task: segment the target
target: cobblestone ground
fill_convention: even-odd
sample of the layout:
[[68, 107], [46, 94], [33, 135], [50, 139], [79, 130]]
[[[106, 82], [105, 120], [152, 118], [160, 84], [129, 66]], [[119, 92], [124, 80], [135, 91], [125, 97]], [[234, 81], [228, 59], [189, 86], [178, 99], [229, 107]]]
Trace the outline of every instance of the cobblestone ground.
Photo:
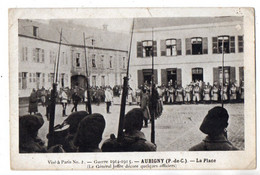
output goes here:
[[[190, 105], [164, 105], [163, 115], [155, 121], [155, 127], [156, 137], [155, 139], [158, 151], [186, 151], [192, 146], [202, 141], [202, 140], [206, 135], [199, 131], [199, 127], [208, 110], [219, 104], [199, 104], [197, 105], [194, 104]], [[237, 147], [240, 149], [244, 149], [244, 104], [226, 104], [225, 107], [228, 111], [230, 118], [229, 117], [228, 136], [229, 140]], [[118, 123], [119, 117], [120, 105], [112, 105], [111, 110], [112, 114], [107, 114], [105, 110], [106, 109], [105, 104], [100, 104], [100, 106], [92, 105], [92, 109], [94, 113], [100, 113], [104, 115], [106, 122], [106, 126], [101, 144], [104, 140], [108, 139], [111, 133], [117, 135]], [[39, 131], [39, 136], [47, 142], [46, 135], [48, 132], [48, 127], [49, 123], [46, 119], [46, 117], [44, 117], [45, 122], [43, 126]], [[56, 112], [55, 125], [63, 122], [66, 117], [61, 117], [62, 109], [61, 105], [56, 105]], [[144, 128], [141, 130], [145, 133], [147, 140], [150, 140], [151, 127], [149, 123], [149, 128]], [[26, 107], [22, 107], [19, 109], [20, 115], [27, 114], [28, 108]], [[39, 112], [45, 115], [45, 108], [39, 105]], [[126, 111], [139, 106], [133, 105], [126, 107]], [[78, 110], [84, 110], [85, 106], [83, 104], [79, 104]], [[70, 113], [72, 106], [70, 103], [67, 108], [67, 113]]]

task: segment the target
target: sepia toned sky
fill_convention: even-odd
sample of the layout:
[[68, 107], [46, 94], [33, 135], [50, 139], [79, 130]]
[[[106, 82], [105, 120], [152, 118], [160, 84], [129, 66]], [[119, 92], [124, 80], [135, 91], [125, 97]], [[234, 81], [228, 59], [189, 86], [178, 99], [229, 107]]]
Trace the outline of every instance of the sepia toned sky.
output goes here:
[[[150, 28], [164, 27], [175, 26], [179, 26], [197, 24], [217, 23], [222, 22], [241, 21], [244, 19], [241, 17], [236, 17], [224, 16], [222, 17], [182, 17], [168, 18], [170, 17], [164, 18], [135, 18], [135, 29]], [[130, 33], [133, 20], [134, 19], [128, 18], [110, 18], [112, 19], [106, 18], [90, 18], [86, 19], [60, 19], [57, 21], [67, 22], [71, 24], [83, 25], [84, 26], [102, 29], [104, 24], [107, 25], [107, 29], [108, 31], [124, 33]], [[48, 20], [44, 22], [48, 23]]]

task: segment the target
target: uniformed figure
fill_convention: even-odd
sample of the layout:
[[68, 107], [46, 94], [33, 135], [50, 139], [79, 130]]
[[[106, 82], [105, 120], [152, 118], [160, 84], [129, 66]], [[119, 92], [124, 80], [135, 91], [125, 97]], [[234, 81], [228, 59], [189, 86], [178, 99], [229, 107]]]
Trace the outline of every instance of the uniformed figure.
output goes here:
[[241, 81], [241, 85], [239, 95], [240, 93], [240, 99], [243, 103], [244, 99], [244, 81]]
[[136, 99], [137, 105], [140, 105], [141, 101], [141, 98], [142, 92], [140, 88], [139, 88], [137, 89], [136, 90]]
[[104, 129], [105, 129], [105, 120], [102, 114], [95, 113], [85, 117], [80, 121], [74, 141], [74, 145], [78, 147], [78, 152], [101, 152], [100, 148], [99, 147], [99, 143], [101, 142]]
[[143, 121], [144, 119], [144, 127], [148, 127], [148, 120], [150, 120], [151, 119], [149, 107], [149, 100], [150, 102], [149, 95], [149, 91], [145, 89], [144, 88], [141, 102], [141, 106], [140, 104], [142, 111], [143, 109], [144, 116]]
[[46, 95], [46, 91], [44, 87], [42, 86], [41, 90], [40, 91], [41, 93], [40, 94], [41, 96], [40, 97], [42, 105], [45, 106], [46, 98], [45, 99]]
[[38, 100], [37, 96], [36, 91], [37, 90], [33, 89], [30, 95], [29, 100], [29, 107], [28, 111], [30, 114], [34, 113], [34, 114], [38, 112]]
[[204, 98], [203, 99], [205, 103], [210, 103], [211, 97], [210, 99], [211, 89], [207, 84], [203, 90], [203, 94]]
[[165, 87], [164, 92], [164, 103], [168, 103], [169, 91], [169, 87]]
[[223, 101], [227, 101], [228, 99], [228, 85], [226, 84], [225, 83], [224, 87], [221, 87], [220, 94], [221, 94], [221, 98]]
[[192, 89], [191, 85], [187, 85], [184, 91], [184, 99], [185, 103], [190, 103], [191, 101], [191, 97]]
[[81, 100], [80, 96], [78, 95], [77, 91], [75, 91], [72, 96], [73, 104], [74, 105], [71, 111], [72, 112], [75, 110], [77, 113], [77, 106], [78, 104]]
[[46, 114], [47, 119], [49, 122], [50, 114], [50, 110], [51, 106], [50, 108], [51, 104], [51, 93], [48, 89], [46, 92], [46, 102], [45, 100]]
[[235, 85], [233, 83], [229, 91], [230, 96], [230, 100], [231, 102], [235, 102], [237, 99], [237, 89]]
[[64, 89], [61, 89], [61, 102], [63, 109], [63, 113], [62, 111], [63, 116], [67, 116], [66, 113], [66, 109], [68, 101], [68, 97], [66, 91], [65, 93]]
[[131, 87], [129, 87], [128, 90], [128, 95], [127, 100], [129, 105], [131, 105], [133, 102], [133, 91]]
[[212, 100], [213, 102], [217, 102], [218, 100], [219, 94], [219, 90], [216, 85], [213, 85], [213, 89], [211, 90], [211, 94]]
[[[156, 85], [152, 85], [155, 87], [151, 88], [153, 87], [151, 87], [150, 97], [149, 108], [151, 116], [155, 116], [154, 117], [156, 120], [159, 116], [160, 118], [161, 113], [162, 112], [158, 111], [158, 107], [159, 103], [158, 105], [159, 96], [158, 92], [155, 86]], [[153, 88], [153, 92], [152, 91]]]
[[[88, 115], [88, 112], [84, 111], [77, 111], [79, 112], [74, 112], [70, 114], [66, 120], [60, 125], [55, 126], [55, 130], [54, 135], [55, 139], [55, 143], [62, 144], [65, 151], [66, 152], [77, 152], [77, 148], [74, 144], [74, 138], [76, 134], [80, 121]], [[57, 129], [62, 129], [62, 133], [61, 131], [57, 131]], [[67, 128], [65, 127], [70, 126]]]
[[162, 91], [162, 102], [165, 103], [166, 103], [166, 94], [167, 96], [166, 92], [166, 88], [164, 84], [163, 83], [161, 87]]
[[176, 91], [176, 102], [179, 103], [183, 103], [183, 88], [179, 85], [177, 90]]
[[169, 86], [167, 93], [168, 91], [168, 103], [169, 103], [173, 104], [175, 101], [175, 88], [174, 90], [173, 86]]
[[198, 84], [197, 83], [193, 89], [193, 102], [195, 103], [200, 102], [201, 99], [200, 94], [200, 88]]
[[105, 91], [105, 97], [106, 109], [107, 113], [110, 113], [110, 107], [112, 103], [113, 99], [112, 91], [110, 87], [107, 87]]
[[158, 93], [159, 97], [158, 101], [157, 105], [158, 103], [157, 107], [158, 115], [161, 116], [163, 109], [163, 103], [162, 98], [163, 94], [162, 87], [158, 86], [156, 89]]
[[45, 123], [41, 114], [38, 113], [34, 115], [27, 115], [19, 117], [19, 152], [22, 153], [37, 153], [56, 152], [64, 152], [61, 145], [56, 145], [52, 147], [48, 150], [47, 149], [43, 140], [41, 140], [38, 136], [38, 131], [42, 126]]
[[109, 139], [105, 141], [101, 148], [103, 152], [131, 152], [140, 151], [138, 152], [147, 151], [156, 151], [156, 145], [146, 140], [144, 133], [141, 131], [142, 127], [143, 119], [144, 117], [142, 109], [138, 108], [134, 108], [127, 113], [125, 117], [124, 128], [125, 129], [124, 134], [122, 141], [118, 142], [114, 135], [111, 135]]
[[228, 120], [229, 116], [227, 111], [225, 108], [219, 107], [215, 107], [210, 110], [204, 119], [200, 127], [200, 130], [205, 134], [207, 134], [206, 138], [200, 143], [196, 145], [189, 149], [189, 151], [223, 151], [234, 150], [238, 150], [237, 148], [230, 143], [227, 137], [226, 129], [228, 125]]
[[88, 109], [88, 95], [87, 88], [84, 92], [84, 97], [85, 109], [88, 113], [89, 112]]

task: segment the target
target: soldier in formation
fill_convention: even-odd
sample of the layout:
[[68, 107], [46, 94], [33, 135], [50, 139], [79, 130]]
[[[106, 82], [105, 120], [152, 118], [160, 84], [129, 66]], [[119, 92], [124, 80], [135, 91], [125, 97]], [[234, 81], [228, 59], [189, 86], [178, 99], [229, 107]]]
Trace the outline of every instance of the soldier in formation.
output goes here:
[[139, 151], [137, 152], [152, 151], [156, 151], [156, 145], [146, 140], [144, 133], [141, 131], [143, 124], [144, 113], [143, 113], [142, 109], [138, 108], [134, 108], [127, 113], [125, 117], [124, 134], [122, 141], [118, 141], [113, 134], [112, 136], [111, 134], [110, 139], [109, 139], [104, 142], [101, 148], [103, 152], [132, 152]]
[[202, 132], [207, 135], [205, 139], [200, 143], [190, 148], [189, 151], [222, 151], [235, 150], [239, 150], [234, 146], [233, 146], [231, 142], [230, 143], [227, 137], [227, 131], [226, 129], [228, 125], [228, 121], [229, 117], [228, 113], [226, 109], [221, 107], [215, 107], [210, 110], [209, 110], [207, 115], [205, 117], [200, 127], [201, 132]]

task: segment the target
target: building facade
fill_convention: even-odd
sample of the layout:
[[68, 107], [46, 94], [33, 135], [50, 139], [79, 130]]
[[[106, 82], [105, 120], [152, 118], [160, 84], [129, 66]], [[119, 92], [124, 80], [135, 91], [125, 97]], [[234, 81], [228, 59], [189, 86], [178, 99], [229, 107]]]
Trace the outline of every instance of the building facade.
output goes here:
[[[54, 67], [56, 59], [58, 54], [59, 42], [54, 40], [49, 40], [48, 38], [44, 38], [44, 33], [39, 30], [42, 29], [40, 24], [27, 20], [26, 19], [25, 23], [19, 23], [19, 55], [19, 97], [28, 97], [32, 91], [32, 89], [40, 89], [43, 87], [46, 89], [51, 89], [54, 78]], [[58, 80], [59, 87], [70, 87], [70, 71], [71, 65], [69, 57], [70, 51], [70, 46], [61, 43]]]
[[159, 85], [163, 84], [167, 85], [169, 81], [175, 82], [184, 87], [192, 81], [201, 80], [212, 85], [215, 82], [219, 84], [222, 83], [222, 46], [224, 43], [224, 82], [229, 84], [235, 82], [240, 83], [244, 78], [244, 58], [243, 49], [244, 45], [243, 36], [243, 23], [242, 19], [232, 19], [231, 17], [230, 21], [211, 23], [190, 24], [175, 26], [159, 27], [151, 29], [152, 28], [146, 28], [135, 30], [133, 40], [132, 53], [133, 57], [131, 61], [130, 72], [133, 78], [130, 82], [132, 87], [136, 88], [145, 83], [150, 83], [152, 72], [152, 52], [154, 57], [154, 75], [155, 83]]
[[[83, 26], [79, 26], [80, 31], [74, 31], [77, 26], [73, 25], [63, 25], [67, 23], [46, 22], [27, 20], [19, 20], [19, 27], [18, 31], [19, 47], [19, 97], [28, 97], [34, 88], [35, 90], [43, 88], [50, 89], [54, 80], [54, 68], [58, 57], [60, 34], [60, 28], [63, 27], [62, 39], [60, 49], [58, 76], [58, 88], [66, 87], [71, 88], [78, 86], [85, 89], [86, 77], [86, 64], [88, 67], [88, 71], [90, 83], [91, 86], [108, 86], [121, 85], [123, 77], [126, 71], [127, 55], [127, 46], [122, 47], [122, 44], [117, 50], [117, 45], [110, 45], [108, 41], [106, 44], [99, 42], [96, 44], [87, 42], [84, 50], [84, 46], [82, 34], [89, 29]], [[96, 29], [91, 29], [95, 32], [95, 36], [90, 39], [99, 41], [103, 33], [106, 36], [112, 36], [112, 38], [118, 34], [107, 31], [99, 31]], [[85, 59], [89, 60], [87, 65]], [[85, 49], [86, 51], [86, 58], [85, 55]]]
[[[86, 73], [88, 70], [89, 78], [89, 82], [92, 87], [99, 86], [110, 86], [112, 87], [116, 85], [122, 85], [123, 76], [124, 76], [126, 72], [127, 56], [128, 51], [120, 50], [108, 49], [96, 47], [86, 47], [86, 58], [85, 53], [84, 47], [80, 46], [72, 46], [71, 49], [72, 66], [71, 73], [71, 87], [78, 86], [84, 88], [86, 85]], [[85, 63], [87, 59], [87, 64]], [[87, 70], [86, 68], [87, 65]]]

